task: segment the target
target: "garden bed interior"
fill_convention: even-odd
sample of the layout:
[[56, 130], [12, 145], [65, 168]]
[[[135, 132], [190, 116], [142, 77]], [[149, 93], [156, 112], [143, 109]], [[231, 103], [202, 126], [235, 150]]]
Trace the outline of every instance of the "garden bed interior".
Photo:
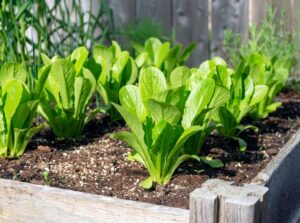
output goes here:
[[[278, 100], [283, 101], [283, 106], [264, 120], [256, 122], [248, 120], [246, 122], [259, 127], [259, 132], [247, 131], [241, 134], [248, 144], [247, 152], [240, 152], [235, 141], [222, 138], [215, 133], [210, 136], [203, 147], [202, 154], [221, 159], [225, 163], [223, 168], [215, 169], [196, 161], [187, 161], [180, 167], [170, 182], [164, 186], [157, 186], [151, 190], [144, 190], [139, 186], [139, 182], [147, 177], [147, 172], [139, 163], [126, 161], [130, 148], [120, 141], [109, 138], [111, 133], [126, 128], [120, 124], [116, 125], [110, 124], [107, 116], [99, 116], [87, 126], [83, 136], [77, 140], [57, 140], [50, 129], [45, 129], [35, 136], [29, 145], [25, 154], [19, 159], [0, 159], [0, 177], [25, 182], [62, 188], [114, 197], [188, 209], [189, 205], [189, 194], [195, 189], [200, 187], [202, 183], [211, 178], [215, 178], [233, 182], [237, 185], [248, 183], [258, 174], [279, 151], [280, 149], [300, 127], [300, 93], [286, 90], [279, 95]], [[43, 176], [44, 172], [50, 173], [48, 177]]]

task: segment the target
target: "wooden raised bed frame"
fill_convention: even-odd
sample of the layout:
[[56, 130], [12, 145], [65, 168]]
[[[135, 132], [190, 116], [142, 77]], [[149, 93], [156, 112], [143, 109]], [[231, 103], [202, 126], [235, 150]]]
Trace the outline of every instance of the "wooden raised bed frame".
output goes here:
[[38, 223], [43, 222], [74, 223], [153, 223], [231, 223], [286, 222], [293, 217], [291, 212], [295, 210], [300, 199], [300, 162], [296, 160], [300, 157], [300, 129], [285, 145], [270, 163], [253, 179], [252, 183], [241, 187], [232, 185], [232, 183], [219, 180], [208, 180], [202, 186], [191, 193], [190, 198], [190, 210], [169, 207], [97, 195], [26, 183], [10, 180], [0, 179], [0, 223]]

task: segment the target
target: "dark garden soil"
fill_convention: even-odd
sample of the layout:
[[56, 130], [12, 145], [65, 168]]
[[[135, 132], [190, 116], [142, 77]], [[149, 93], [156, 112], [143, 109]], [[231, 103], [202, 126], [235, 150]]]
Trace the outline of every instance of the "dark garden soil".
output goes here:
[[[150, 192], [139, 187], [139, 182], [148, 176], [146, 170], [137, 163], [126, 161], [127, 156], [130, 149], [123, 143], [110, 138], [110, 133], [125, 128], [121, 126], [108, 126], [108, 117], [100, 116], [88, 125], [81, 139], [65, 141], [56, 139], [49, 129], [45, 129], [35, 137], [29, 145], [26, 153], [19, 159], [0, 159], [0, 177], [38, 184], [45, 185], [110, 196], [183, 208], [188, 208], [188, 201], [189, 193], [199, 186], [206, 180], [210, 178], [217, 178], [234, 182], [238, 185], [250, 182], [257, 174], [272, 158], [288, 140], [300, 127], [300, 94], [287, 90], [280, 94], [278, 100], [283, 101], [283, 106], [263, 121], [250, 123], [256, 125], [260, 130], [256, 133], [250, 131], [246, 132], [241, 136], [248, 142], [248, 150], [243, 153], [239, 152], [236, 142], [222, 138], [214, 134], [208, 139], [203, 149], [203, 155], [208, 155], [212, 157], [221, 159], [225, 164], [224, 168], [214, 169], [202, 163], [191, 161], [184, 163], [179, 169], [168, 185], [164, 186], [158, 186]], [[48, 177], [42, 174], [49, 172]]]

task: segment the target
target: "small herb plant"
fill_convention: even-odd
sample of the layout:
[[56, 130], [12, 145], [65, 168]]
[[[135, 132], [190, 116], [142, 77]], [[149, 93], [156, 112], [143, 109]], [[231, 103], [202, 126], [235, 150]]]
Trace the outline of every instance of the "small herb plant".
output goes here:
[[23, 154], [27, 145], [32, 137], [40, 130], [45, 127], [45, 123], [34, 127], [32, 126], [36, 113], [39, 102], [41, 91], [48, 75], [49, 74], [50, 66], [46, 66], [39, 71], [39, 78], [36, 84], [34, 91], [30, 91], [26, 83], [27, 72], [24, 64], [10, 62], [3, 65], [0, 71], [0, 145], [0, 157], [18, 157]]
[[215, 85], [215, 81], [212, 79], [188, 83], [186, 79], [190, 76], [190, 70], [178, 68], [171, 73], [170, 78], [170, 86], [168, 87], [165, 76], [158, 68], [150, 67], [142, 70], [140, 75], [139, 86], [132, 85], [128, 85], [122, 88], [120, 92], [120, 98], [121, 106], [117, 104], [113, 104], [125, 120], [131, 131], [120, 132], [115, 134], [114, 137], [122, 140], [129, 144], [133, 149], [130, 158], [140, 162], [145, 166], [148, 171], [150, 176], [140, 184], [145, 188], [151, 188], [154, 182], [160, 184], [165, 184], [169, 182], [172, 176], [179, 165], [188, 159], [192, 159], [201, 160], [217, 168], [223, 165], [220, 161], [198, 156], [203, 142], [213, 128], [210, 122], [213, 113], [228, 100], [229, 92], [224, 88], [219, 88]]
[[[296, 28], [291, 32], [287, 30], [287, 24], [285, 20], [285, 11], [283, 10], [277, 13], [276, 9], [269, 5], [266, 10], [265, 15], [260, 26], [252, 25], [249, 29], [249, 33], [248, 37], [245, 41], [240, 34], [232, 32], [231, 30], [226, 30], [224, 34], [224, 47], [230, 63], [235, 66], [238, 66], [242, 59], [248, 57], [254, 53], [262, 54], [269, 58], [273, 58], [275, 57], [281, 59], [288, 60], [290, 65], [289, 72], [296, 70], [297, 62], [299, 60], [298, 55], [299, 30]], [[275, 16], [279, 14], [279, 16]]]
[[83, 66], [86, 61], [89, 53], [85, 47], [78, 47], [69, 57], [65, 58], [54, 57], [53, 59], [47, 58], [44, 54], [43, 56], [44, 64], [52, 64], [49, 76], [46, 82], [40, 102], [39, 110], [40, 114], [44, 117], [56, 135], [61, 138], [76, 138], [80, 136], [84, 127], [98, 112], [103, 111], [101, 108], [97, 108], [86, 114], [88, 106], [96, 90], [96, 81], [92, 73], [87, 69], [83, 67]]
[[[122, 87], [126, 85], [136, 83], [138, 72], [136, 64], [127, 51], [122, 51], [118, 43], [113, 41], [111, 46], [108, 47], [100, 45], [96, 45], [93, 49], [93, 58], [85, 66], [90, 69], [94, 75], [97, 81], [97, 89], [103, 100], [105, 105], [109, 107], [111, 106], [111, 102], [119, 104], [119, 92]], [[117, 119], [120, 118], [112, 106], [109, 111], [112, 119]]]
[[169, 33], [165, 33], [164, 30], [165, 30], [162, 24], [152, 18], [140, 18], [135, 21], [132, 22], [127, 25], [121, 30], [121, 34], [125, 34], [124, 35], [129, 42], [134, 42], [143, 45], [149, 38], [154, 37], [160, 39], [165, 38], [169, 38], [167, 37], [171, 35]]
[[189, 58], [192, 52], [196, 45], [193, 43], [187, 46], [186, 48], [182, 49], [182, 45], [179, 44], [172, 47], [170, 42], [162, 42], [157, 38], [150, 38], [145, 42], [144, 46], [137, 43], [132, 42], [132, 45], [135, 50], [137, 56], [135, 60], [139, 68], [154, 66], [162, 70], [167, 77], [167, 81], [169, 78], [169, 76], [172, 70], [174, 70], [176, 67], [184, 65]]

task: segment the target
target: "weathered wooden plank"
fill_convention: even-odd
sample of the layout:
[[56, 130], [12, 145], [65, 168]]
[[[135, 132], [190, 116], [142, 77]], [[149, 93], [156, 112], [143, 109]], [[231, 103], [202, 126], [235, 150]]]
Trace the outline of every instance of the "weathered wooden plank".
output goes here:
[[267, 0], [263, 1], [259, 0], [250, 0], [249, 5], [249, 21], [250, 25], [258, 24], [262, 23], [261, 22], [264, 17], [267, 5], [271, 2], [271, 0]]
[[258, 223], [259, 221], [259, 198], [255, 197], [230, 197], [232, 198], [228, 198], [225, 202], [225, 223]]
[[292, 10], [292, 18], [293, 26], [298, 27], [299, 27], [300, 19], [300, 0], [291, 0]]
[[267, 222], [291, 222], [286, 218], [295, 210], [299, 208], [300, 192], [300, 179], [299, 175], [300, 163], [298, 159], [300, 156], [300, 130], [298, 130], [290, 139], [280, 150], [279, 152], [258, 175], [251, 181], [254, 183], [258, 183], [262, 185], [266, 185], [269, 189], [269, 193], [267, 205]]
[[217, 215], [218, 211], [218, 197], [217, 195], [206, 190], [201, 188], [194, 190], [190, 195], [190, 223], [217, 223], [218, 217]]
[[[135, 21], [136, 15], [136, 10], [135, 0], [121, 0], [123, 1], [117, 0], [108, 0], [109, 5], [113, 12], [113, 16], [116, 30], [122, 32], [122, 29], [131, 23]], [[117, 37], [117, 40], [123, 45], [126, 43], [125, 38], [123, 35]]]
[[8, 180], [0, 179], [0, 222], [3, 223], [49, 223], [100, 223], [154, 223], [188, 223], [189, 219], [189, 211], [187, 210], [156, 205], [139, 202], [131, 201], [79, 192], [48, 187]]
[[248, 11], [249, 7], [248, 6], [249, 0], [238, 0], [240, 1], [232, 0], [212, 0], [212, 6], [211, 20], [212, 30], [211, 47], [211, 51], [213, 56], [218, 55], [221, 49], [223, 42], [224, 30], [229, 29], [242, 33], [244, 37], [247, 35], [248, 25]]
[[188, 64], [194, 66], [199, 66], [200, 63], [209, 58], [209, 49], [208, 42], [209, 44], [208, 31], [208, 0], [188, 0], [184, 1], [180, 0], [173, 0], [173, 27], [176, 33], [176, 40], [186, 45], [194, 41], [197, 45], [194, 51]]
[[110, 6], [113, 10], [114, 19], [117, 26], [120, 27], [121, 27], [133, 21], [136, 15], [135, 12], [135, 0], [121, 0], [123, 1], [117, 0], [108, 0], [108, 2]]
[[145, 18], [152, 18], [156, 21], [162, 24], [164, 28], [168, 32], [172, 31], [171, 30], [172, 24], [172, 0], [159, 0], [161, 1], [153, 0], [137, 0], [136, 3], [136, 14], [138, 19]]

